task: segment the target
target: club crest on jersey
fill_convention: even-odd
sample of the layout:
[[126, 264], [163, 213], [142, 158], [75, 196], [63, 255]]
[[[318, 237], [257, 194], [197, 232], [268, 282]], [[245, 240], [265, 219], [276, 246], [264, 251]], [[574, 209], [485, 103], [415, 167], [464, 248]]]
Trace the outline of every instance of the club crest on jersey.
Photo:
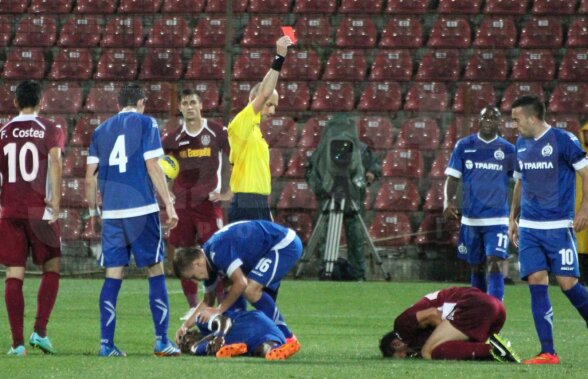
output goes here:
[[206, 134], [201, 137], [201, 141], [202, 145], [207, 146], [210, 144], [211, 140], [211, 139], [210, 135]]
[[497, 149], [494, 153], [494, 158], [497, 160], [503, 160], [505, 159], [505, 155], [503, 151], [501, 149]]
[[548, 143], [547, 145], [542, 148], [541, 153], [543, 157], [547, 157], [552, 155], [553, 153], [553, 147]]

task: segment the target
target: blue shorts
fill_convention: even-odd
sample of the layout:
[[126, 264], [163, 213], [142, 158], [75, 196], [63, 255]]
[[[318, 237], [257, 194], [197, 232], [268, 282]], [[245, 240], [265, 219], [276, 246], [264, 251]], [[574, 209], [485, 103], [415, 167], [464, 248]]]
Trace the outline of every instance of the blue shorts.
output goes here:
[[576, 237], [572, 228], [565, 228], [545, 230], [523, 228], [519, 228], [519, 250], [520, 272], [521, 278], [526, 280], [529, 275], [539, 271], [547, 271], [557, 276], [574, 277], [579, 277], [579, 270]]
[[279, 288], [281, 279], [286, 276], [300, 258], [302, 254], [303, 247], [300, 238], [296, 235], [292, 241], [287, 246], [281, 247], [279, 243], [260, 259], [256, 265], [247, 275], [248, 278], [261, 284], [265, 287], [275, 291]]
[[134, 256], [136, 265], [139, 268], [153, 265], [163, 260], [165, 256], [164, 243], [160, 225], [159, 212], [135, 217], [120, 219], [104, 219], [102, 222], [102, 253], [97, 260], [101, 266], [107, 268], [129, 266], [131, 252]]
[[508, 255], [508, 226], [504, 225], [480, 226], [471, 226], [462, 224], [460, 228], [458, 247], [458, 258], [463, 260], [472, 265], [477, 265], [483, 263], [488, 256], [494, 256], [502, 259], [506, 259]]

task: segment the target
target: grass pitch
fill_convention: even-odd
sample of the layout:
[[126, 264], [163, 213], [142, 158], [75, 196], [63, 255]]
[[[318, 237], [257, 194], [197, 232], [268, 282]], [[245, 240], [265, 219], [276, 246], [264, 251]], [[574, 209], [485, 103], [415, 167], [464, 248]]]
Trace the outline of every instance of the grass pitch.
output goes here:
[[[393, 283], [379, 282], [347, 283], [304, 281], [285, 281], [281, 287], [278, 304], [287, 321], [302, 342], [302, 351], [287, 361], [269, 362], [255, 358], [236, 358], [225, 360], [203, 357], [158, 358], [152, 355], [153, 330], [147, 295], [147, 281], [143, 279], [129, 279], [124, 282], [119, 296], [116, 344], [130, 355], [126, 358], [101, 358], [96, 356], [99, 343], [99, 322], [97, 301], [102, 283], [100, 279], [63, 279], [55, 309], [48, 329], [49, 335], [59, 352], [57, 356], [44, 356], [40, 351], [29, 349], [27, 358], [5, 357], [11, 342], [5, 307], [0, 307], [0, 377], [5, 378], [229, 378], [384, 378], [396, 377], [417, 378], [526, 378], [550, 377], [585, 378], [588, 374], [588, 331], [584, 322], [557, 287], [549, 287], [554, 310], [555, 342], [562, 363], [558, 366], [530, 366], [482, 362], [452, 362], [412, 360], [383, 360], [378, 349], [379, 338], [390, 328], [395, 316], [427, 292], [450, 286], [452, 283]], [[533, 324], [527, 285], [521, 283], [506, 288], [507, 323], [501, 334], [510, 339], [521, 358], [527, 358], [540, 351]], [[178, 280], [168, 280], [171, 308], [170, 336], [180, 324], [179, 318], [187, 309]], [[27, 278], [25, 282], [25, 340], [32, 331], [36, 306], [37, 278]]]

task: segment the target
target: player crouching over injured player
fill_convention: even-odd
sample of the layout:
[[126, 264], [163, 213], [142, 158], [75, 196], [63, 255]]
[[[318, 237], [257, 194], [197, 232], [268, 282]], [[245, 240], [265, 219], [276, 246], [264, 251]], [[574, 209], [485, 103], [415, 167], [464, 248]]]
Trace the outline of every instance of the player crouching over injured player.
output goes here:
[[506, 321], [506, 312], [502, 302], [476, 288], [466, 287], [452, 287], [428, 294], [398, 316], [394, 323], [394, 330], [384, 335], [380, 342], [380, 349], [385, 357], [401, 358], [410, 357], [421, 357], [425, 359], [450, 360], [485, 360], [494, 359], [501, 362], [511, 362], [520, 363], [520, 358], [510, 349], [510, 343], [497, 335]]

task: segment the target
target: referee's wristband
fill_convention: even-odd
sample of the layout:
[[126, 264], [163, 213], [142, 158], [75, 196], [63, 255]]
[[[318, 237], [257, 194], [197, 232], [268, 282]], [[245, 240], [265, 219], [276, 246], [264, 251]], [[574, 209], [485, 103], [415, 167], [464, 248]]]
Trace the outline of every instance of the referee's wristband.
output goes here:
[[271, 66], [272, 69], [277, 71], [281, 71], [282, 66], [285, 60], [285, 57], [278, 54], [276, 54]]
[[89, 216], [92, 217], [100, 216], [100, 213], [98, 209], [94, 208], [95, 209], [89, 209]]

